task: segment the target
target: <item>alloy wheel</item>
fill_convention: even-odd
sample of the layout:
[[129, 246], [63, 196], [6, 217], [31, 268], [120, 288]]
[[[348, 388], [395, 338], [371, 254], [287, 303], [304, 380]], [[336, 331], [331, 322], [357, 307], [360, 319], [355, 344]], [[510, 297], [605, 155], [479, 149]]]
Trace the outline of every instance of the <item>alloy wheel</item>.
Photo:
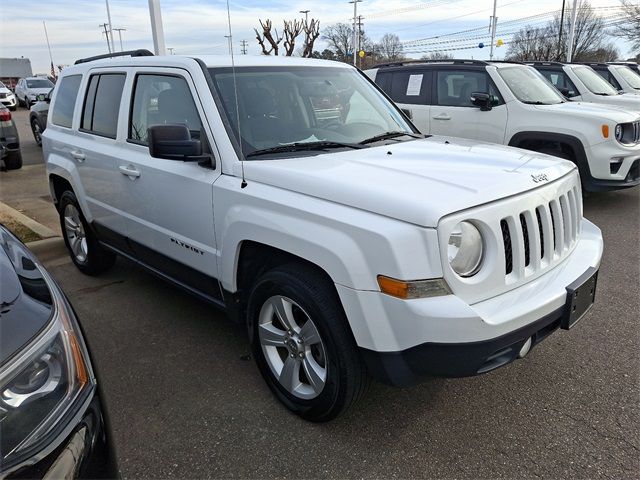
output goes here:
[[327, 357], [323, 342], [315, 324], [308, 314], [295, 301], [280, 295], [276, 295], [267, 299], [261, 308], [258, 325], [258, 338], [267, 363], [280, 384], [291, 394], [299, 398], [307, 400], [315, 398], [321, 393], [325, 385], [327, 377]]
[[85, 229], [81, 220], [79, 210], [72, 204], [67, 204], [64, 210], [64, 224], [66, 236], [73, 255], [78, 262], [82, 263], [86, 262], [88, 254], [88, 247]]

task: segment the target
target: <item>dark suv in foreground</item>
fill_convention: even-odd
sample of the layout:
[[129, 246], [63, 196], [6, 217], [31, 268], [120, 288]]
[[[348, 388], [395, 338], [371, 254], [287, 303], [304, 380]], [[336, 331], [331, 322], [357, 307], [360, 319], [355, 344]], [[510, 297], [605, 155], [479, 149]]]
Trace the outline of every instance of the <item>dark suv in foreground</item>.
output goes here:
[[0, 406], [0, 478], [114, 478], [118, 476], [114, 453], [110, 441], [110, 433], [91, 357], [75, 314], [62, 291], [29, 250], [10, 232], [0, 224]]

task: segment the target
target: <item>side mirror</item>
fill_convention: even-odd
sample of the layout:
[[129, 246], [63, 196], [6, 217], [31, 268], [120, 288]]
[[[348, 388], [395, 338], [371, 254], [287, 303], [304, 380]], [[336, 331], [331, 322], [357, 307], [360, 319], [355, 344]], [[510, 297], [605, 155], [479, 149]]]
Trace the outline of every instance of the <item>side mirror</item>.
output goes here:
[[490, 94], [482, 92], [473, 92], [470, 97], [471, 102], [475, 106], [480, 107], [481, 111], [488, 111], [493, 108], [492, 101], [492, 97]]
[[192, 161], [202, 160], [202, 146], [200, 141], [191, 139], [190, 131], [185, 124], [167, 124], [165, 125], [154, 125], [148, 128], [147, 132], [148, 136], [148, 144], [150, 155], [155, 158], [187, 161], [194, 160]]

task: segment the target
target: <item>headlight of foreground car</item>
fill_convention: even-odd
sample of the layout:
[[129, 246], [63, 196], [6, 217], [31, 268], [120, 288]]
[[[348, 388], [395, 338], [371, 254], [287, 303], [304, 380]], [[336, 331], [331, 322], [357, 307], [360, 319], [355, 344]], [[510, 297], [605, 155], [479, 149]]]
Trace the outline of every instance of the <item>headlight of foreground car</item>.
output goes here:
[[63, 433], [74, 424], [70, 421], [84, 402], [90, 398], [95, 382], [88, 355], [71, 308], [51, 278], [44, 270], [40, 269], [51, 293], [54, 309], [51, 321], [33, 342], [11, 359], [0, 372], [0, 464], [7, 468], [30, 458], [42, 450], [47, 443]]
[[470, 277], [476, 274], [479, 270], [481, 266], [483, 258], [483, 241], [480, 231], [470, 222], [464, 221], [457, 224], [451, 232], [448, 243], [448, 260], [453, 270], [461, 277]]
[[627, 146], [636, 144], [640, 142], [640, 121], [636, 121], [638, 122], [620, 124], [616, 125], [614, 132], [616, 140], [621, 144]]

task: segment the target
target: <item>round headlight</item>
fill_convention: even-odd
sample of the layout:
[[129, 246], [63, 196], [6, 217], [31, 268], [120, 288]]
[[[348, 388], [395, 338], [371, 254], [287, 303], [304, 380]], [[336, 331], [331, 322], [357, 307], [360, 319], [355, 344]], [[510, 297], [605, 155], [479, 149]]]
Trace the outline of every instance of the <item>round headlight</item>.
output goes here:
[[617, 124], [615, 128], [615, 136], [616, 140], [621, 141], [623, 136], [623, 129], [621, 124]]
[[448, 243], [448, 259], [453, 270], [462, 277], [469, 277], [475, 275], [480, 268], [483, 257], [483, 243], [480, 231], [470, 222], [464, 221], [457, 224], [452, 231]]

